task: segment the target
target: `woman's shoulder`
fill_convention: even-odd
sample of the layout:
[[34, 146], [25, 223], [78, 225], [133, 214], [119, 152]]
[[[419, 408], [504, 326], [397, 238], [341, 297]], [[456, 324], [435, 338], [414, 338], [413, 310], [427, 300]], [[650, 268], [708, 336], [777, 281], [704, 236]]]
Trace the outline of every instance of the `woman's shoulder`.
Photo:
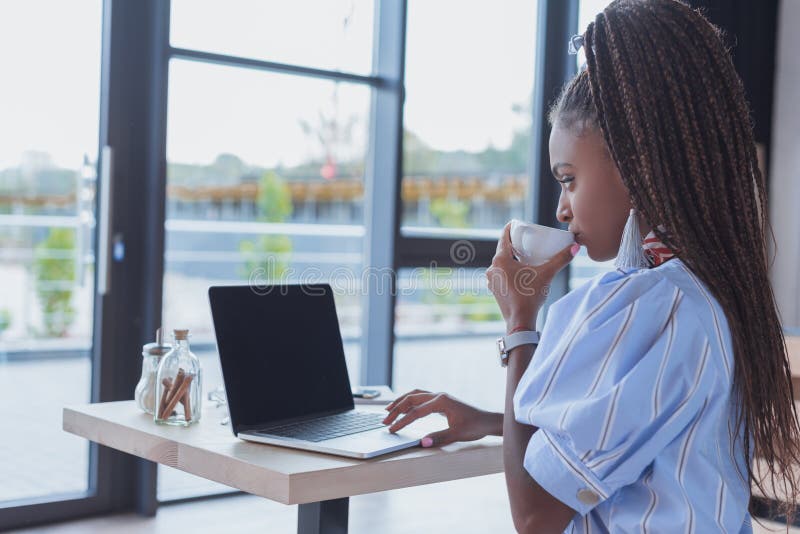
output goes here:
[[614, 313], [629, 306], [638, 301], [645, 303], [647, 308], [652, 310], [661, 306], [669, 306], [683, 291], [682, 287], [675, 283], [675, 276], [667, 273], [666, 264], [679, 260], [673, 259], [658, 267], [647, 269], [616, 269], [598, 274], [554, 302], [548, 312], [548, 321], [556, 321], [573, 320], [590, 315]]
[[720, 355], [729, 374], [733, 364], [732, 342], [728, 325], [723, 309], [706, 285], [676, 256], [657, 267], [648, 269], [618, 269], [595, 276], [554, 303], [548, 313], [547, 321], [555, 331], [570, 331], [582, 324], [591, 330], [600, 325], [611, 325], [610, 318], [623, 317], [629, 313], [637, 314], [639, 325], [651, 323], [653, 335], [660, 335], [669, 321], [680, 322], [682, 332], [694, 331], [708, 340], [712, 351]]
[[713, 314], [722, 314], [722, 308], [708, 288], [678, 257], [674, 257], [655, 268], [642, 268], [616, 269], [598, 274], [563, 296], [552, 304], [551, 309], [557, 311], [561, 309], [573, 314], [581, 309], [585, 304], [626, 306], [637, 300], [645, 298], [649, 299], [649, 306], [654, 308], [659, 302], [659, 297], [674, 298], [677, 293], [682, 297], [688, 297], [688, 302], [706, 319], [710, 319]]

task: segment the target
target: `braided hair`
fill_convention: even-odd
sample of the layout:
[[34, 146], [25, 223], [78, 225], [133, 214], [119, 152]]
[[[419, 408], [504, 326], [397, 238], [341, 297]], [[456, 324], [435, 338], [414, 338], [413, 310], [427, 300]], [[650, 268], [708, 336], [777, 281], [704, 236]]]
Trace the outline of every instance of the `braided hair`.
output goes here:
[[[634, 205], [655, 233], [708, 287], [724, 310], [730, 327], [734, 350], [734, 386], [741, 400], [734, 431], [738, 431], [744, 423], [744, 458], [749, 458], [751, 447], [760, 463], [756, 474], [747, 462], [747, 480], [765, 495], [783, 495], [780, 511], [792, 522], [799, 488], [791, 467], [800, 464], [800, 436], [785, 342], [768, 274], [767, 228], [775, 241], [767, 216], [765, 180], [758, 167], [752, 122], [742, 85], [718, 30], [699, 12], [676, 0], [616, 0], [595, 18], [583, 34], [587, 65], [565, 87], [550, 112], [550, 122], [568, 128], [599, 128]], [[767, 468], [773, 492], [764, 491], [763, 466]], [[751, 499], [749, 510], [754, 513], [755, 502]]]

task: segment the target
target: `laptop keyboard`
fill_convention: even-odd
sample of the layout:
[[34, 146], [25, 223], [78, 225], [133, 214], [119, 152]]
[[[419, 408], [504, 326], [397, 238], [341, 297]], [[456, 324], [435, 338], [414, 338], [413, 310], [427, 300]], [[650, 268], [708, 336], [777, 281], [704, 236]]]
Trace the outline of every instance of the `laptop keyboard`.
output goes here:
[[270, 436], [277, 436], [309, 441], [318, 442], [344, 436], [384, 427], [383, 421], [385, 414], [366, 412], [351, 411], [310, 420], [286, 424], [255, 433]]

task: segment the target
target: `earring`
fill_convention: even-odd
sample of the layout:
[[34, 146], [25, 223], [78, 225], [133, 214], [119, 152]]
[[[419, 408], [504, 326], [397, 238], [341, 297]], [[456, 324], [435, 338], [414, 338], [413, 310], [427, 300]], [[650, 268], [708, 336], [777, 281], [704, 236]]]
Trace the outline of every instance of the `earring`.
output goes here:
[[615, 263], [615, 267], [619, 269], [641, 268], [645, 268], [649, 267], [649, 263], [644, 253], [643, 244], [635, 208], [631, 208], [623, 232], [619, 251]]

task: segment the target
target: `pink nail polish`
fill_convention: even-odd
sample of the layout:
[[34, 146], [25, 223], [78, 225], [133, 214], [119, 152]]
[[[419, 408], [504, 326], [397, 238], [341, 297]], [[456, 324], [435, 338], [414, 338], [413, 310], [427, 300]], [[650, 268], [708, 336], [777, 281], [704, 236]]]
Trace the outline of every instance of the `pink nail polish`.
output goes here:
[[570, 251], [573, 256], [577, 255], [578, 251], [579, 252], [581, 245], [576, 243], [571, 247]]
[[422, 439], [421, 442], [422, 447], [430, 447], [433, 443], [433, 442], [432, 438], [428, 437], [426, 437]]

